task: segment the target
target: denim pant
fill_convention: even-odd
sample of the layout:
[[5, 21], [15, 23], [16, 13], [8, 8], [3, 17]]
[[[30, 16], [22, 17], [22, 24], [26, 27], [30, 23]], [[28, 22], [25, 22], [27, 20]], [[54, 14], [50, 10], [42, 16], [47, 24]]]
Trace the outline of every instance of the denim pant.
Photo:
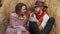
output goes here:
[[29, 24], [29, 32], [32, 34], [49, 34], [49, 33], [51, 30], [55, 21], [56, 20], [52, 17], [50, 18], [49, 19], [45, 27], [42, 31], [39, 30], [37, 24], [35, 22], [31, 22], [30, 20]]

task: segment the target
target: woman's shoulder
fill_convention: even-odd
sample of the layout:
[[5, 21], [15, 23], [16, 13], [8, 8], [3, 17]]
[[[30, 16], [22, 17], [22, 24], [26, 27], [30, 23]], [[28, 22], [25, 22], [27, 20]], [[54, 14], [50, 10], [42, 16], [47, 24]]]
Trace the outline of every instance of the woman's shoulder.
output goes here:
[[11, 12], [10, 17], [18, 17], [16, 13], [12, 13]]

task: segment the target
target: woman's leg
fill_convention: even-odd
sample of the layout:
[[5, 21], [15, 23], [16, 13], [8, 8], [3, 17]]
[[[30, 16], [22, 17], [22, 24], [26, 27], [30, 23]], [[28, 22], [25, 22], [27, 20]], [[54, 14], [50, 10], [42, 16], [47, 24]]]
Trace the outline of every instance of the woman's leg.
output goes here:
[[46, 26], [45, 27], [42, 31], [42, 34], [49, 34], [49, 33], [51, 30], [55, 21], [55, 20], [52, 16], [48, 21]]
[[30, 33], [35, 34], [41, 34], [40, 30], [38, 28], [37, 24], [34, 22], [29, 22], [29, 29]]

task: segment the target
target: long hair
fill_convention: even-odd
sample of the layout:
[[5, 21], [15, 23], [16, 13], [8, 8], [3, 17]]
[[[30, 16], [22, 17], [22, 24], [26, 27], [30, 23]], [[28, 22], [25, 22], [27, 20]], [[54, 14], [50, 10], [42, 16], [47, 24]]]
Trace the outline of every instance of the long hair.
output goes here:
[[25, 6], [27, 11], [27, 7], [26, 4], [22, 3], [18, 3], [15, 8], [15, 11], [16, 13], [20, 11], [19, 10], [21, 11], [22, 7]]

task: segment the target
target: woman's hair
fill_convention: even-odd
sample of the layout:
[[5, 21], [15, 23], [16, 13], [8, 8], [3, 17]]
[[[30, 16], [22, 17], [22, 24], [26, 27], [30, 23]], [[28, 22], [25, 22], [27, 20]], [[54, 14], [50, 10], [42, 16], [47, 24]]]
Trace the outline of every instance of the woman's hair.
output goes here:
[[15, 8], [15, 11], [16, 13], [20, 11], [19, 10], [21, 11], [22, 7], [25, 6], [27, 11], [27, 7], [26, 4], [22, 3], [18, 3]]

